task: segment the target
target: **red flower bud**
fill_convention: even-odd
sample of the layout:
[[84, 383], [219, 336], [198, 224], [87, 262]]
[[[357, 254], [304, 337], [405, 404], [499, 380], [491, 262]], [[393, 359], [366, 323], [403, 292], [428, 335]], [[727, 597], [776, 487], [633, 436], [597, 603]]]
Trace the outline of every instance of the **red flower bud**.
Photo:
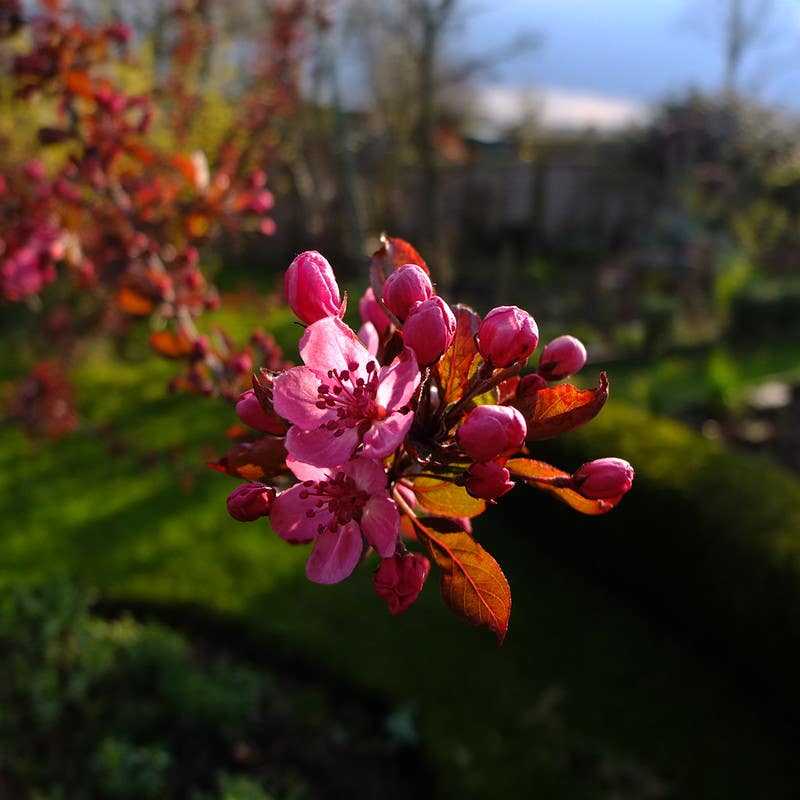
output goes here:
[[495, 367], [506, 367], [517, 362], [526, 360], [538, 345], [538, 327], [532, 316], [527, 312], [515, 306], [501, 306], [490, 311], [480, 325], [477, 336], [477, 344], [481, 355]]
[[398, 319], [404, 320], [415, 307], [433, 297], [433, 289], [430, 279], [423, 269], [413, 264], [406, 264], [389, 275], [383, 287], [382, 300]]
[[470, 466], [467, 472], [467, 477], [465, 487], [468, 493], [474, 497], [484, 499], [495, 499], [505, 494], [513, 488], [515, 484], [510, 479], [510, 472], [506, 469], [493, 461], [476, 463]]
[[244, 352], [232, 358], [228, 363], [229, 368], [234, 375], [241, 375], [252, 372], [253, 367], [251, 354]]
[[537, 373], [530, 373], [521, 377], [516, 389], [516, 396], [521, 398], [530, 397], [542, 389], [547, 388], [547, 382], [542, 376]]
[[259, 401], [254, 390], [250, 389], [242, 393], [236, 403], [236, 413], [242, 422], [257, 430], [276, 435], [283, 435], [287, 429], [287, 425], [284, 420], [275, 413], [264, 409]]
[[372, 289], [368, 288], [359, 302], [359, 313], [364, 323], [371, 322], [379, 334], [383, 334], [389, 327], [392, 324], [390, 319], [376, 299]]
[[276, 495], [275, 489], [266, 485], [254, 482], [248, 482], [237, 487], [227, 498], [227, 508], [230, 515], [235, 519], [242, 522], [253, 521], [261, 517], [268, 515]]
[[544, 349], [539, 359], [538, 373], [547, 380], [552, 381], [560, 380], [578, 372], [586, 363], [587, 356], [585, 346], [576, 338], [569, 335], [563, 335], [551, 341]]
[[430, 563], [427, 558], [418, 554], [406, 552], [407, 553], [397, 553], [391, 558], [383, 558], [374, 575], [373, 584], [376, 593], [388, 603], [390, 614], [395, 615], [400, 613], [410, 606], [417, 598], [421, 590], [430, 568]]
[[342, 309], [342, 303], [338, 285], [329, 262], [317, 251], [306, 251], [295, 258], [287, 270], [285, 276], [285, 293], [290, 306], [300, 320], [309, 324], [329, 316], [339, 316]]
[[624, 494], [631, 488], [634, 476], [634, 469], [626, 460], [610, 457], [596, 460], [583, 464], [572, 476], [573, 488], [583, 496], [590, 499], [611, 499], [616, 498]]
[[526, 421], [520, 411], [510, 406], [484, 405], [478, 406], [469, 413], [457, 432], [458, 443], [475, 462], [488, 462], [510, 451], [517, 450], [524, 442], [527, 431]]
[[456, 329], [456, 319], [448, 305], [439, 296], [434, 296], [415, 307], [408, 316], [404, 324], [403, 337], [406, 345], [414, 351], [420, 366], [426, 366], [435, 363], [451, 345]]

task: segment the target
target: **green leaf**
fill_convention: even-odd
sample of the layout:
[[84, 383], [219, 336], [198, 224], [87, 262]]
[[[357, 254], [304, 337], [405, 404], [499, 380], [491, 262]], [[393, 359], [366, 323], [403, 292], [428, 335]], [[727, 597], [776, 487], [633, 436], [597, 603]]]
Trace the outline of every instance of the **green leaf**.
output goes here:
[[458, 616], [468, 624], [489, 627], [497, 637], [501, 645], [507, 632], [511, 608], [511, 595], [508, 583], [499, 565], [473, 538], [452, 521], [433, 517], [412, 520], [419, 539], [441, 571], [441, 592], [446, 605]]

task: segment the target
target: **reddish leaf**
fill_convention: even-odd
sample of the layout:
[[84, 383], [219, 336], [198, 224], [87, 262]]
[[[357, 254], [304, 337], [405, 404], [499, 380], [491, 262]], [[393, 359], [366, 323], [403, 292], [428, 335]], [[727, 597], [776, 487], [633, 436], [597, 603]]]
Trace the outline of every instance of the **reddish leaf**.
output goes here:
[[169, 358], [181, 358], [186, 356], [192, 352], [193, 346], [193, 342], [185, 333], [179, 332], [177, 333], [165, 330], [151, 333], [150, 338], [150, 345], [160, 354]]
[[130, 314], [138, 316], [145, 316], [150, 314], [153, 310], [155, 305], [152, 299], [128, 287], [124, 287], [117, 293], [117, 300], [124, 311]]
[[470, 496], [464, 487], [458, 486], [451, 481], [437, 478], [416, 477], [412, 487], [419, 505], [430, 514], [452, 518], [471, 518], [479, 515], [486, 510], [486, 501]]
[[556, 486], [543, 482], [554, 478], [567, 480], [571, 477], [569, 473], [560, 470], [545, 462], [524, 458], [515, 458], [507, 461], [505, 465], [513, 477], [521, 479], [527, 484], [550, 493], [577, 511], [589, 515], [598, 515], [606, 513], [619, 503], [623, 495], [611, 499], [599, 500], [585, 498], [577, 492], [569, 488]]
[[385, 233], [381, 235], [381, 247], [373, 254], [370, 264], [370, 284], [377, 298], [382, 297], [383, 286], [389, 274], [396, 269], [408, 263], [415, 264], [420, 267], [428, 274], [431, 274], [425, 262], [416, 250], [409, 243], [402, 239], [389, 237]]
[[66, 74], [65, 82], [67, 89], [71, 92], [85, 99], [92, 99], [94, 92], [91, 78], [87, 72], [73, 70]]
[[451, 307], [456, 319], [456, 332], [451, 346], [438, 363], [439, 381], [442, 392], [441, 402], [446, 406], [460, 399], [474, 371], [475, 363], [479, 356], [475, 338], [480, 322], [480, 316], [466, 305], [457, 304]]
[[606, 373], [602, 372], [599, 379], [599, 384], [595, 389], [581, 390], [570, 384], [560, 385], [541, 390], [529, 397], [515, 399], [512, 404], [520, 410], [527, 420], [527, 441], [538, 441], [553, 438], [581, 426], [595, 417], [606, 402], [609, 392], [609, 386]]
[[507, 632], [511, 606], [511, 597], [509, 585], [499, 565], [472, 537], [450, 520], [434, 518], [413, 521], [418, 537], [442, 572], [441, 590], [444, 601], [454, 613], [468, 623], [474, 625], [485, 625], [493, 631], [501, 645]]
[[285, 468], [286, 452], [283, 439], [276, 437], [266, 437], [255, 442], [240, 443], [233, 445], [223, 457], [216, 462], [208, 462], [208, 466], [229, 475], [255, 481], [269, 480], [281, 474]]

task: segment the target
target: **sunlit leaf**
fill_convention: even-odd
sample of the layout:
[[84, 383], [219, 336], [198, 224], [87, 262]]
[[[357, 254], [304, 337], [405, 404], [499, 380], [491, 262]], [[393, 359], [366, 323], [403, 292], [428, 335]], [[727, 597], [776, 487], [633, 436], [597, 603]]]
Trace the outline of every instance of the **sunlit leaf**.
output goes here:
[[382, 297], [383, 286], [389, 274], [398, 268], [406, 264], [415, 264], [423, 269], [426, 273], [430, 274], [428, 267], [415, 248], [403, 239], [390, 237], [385, 234], [381, 234], [381, 247], [373, 254], [370, 264], [370, 284], [377, 298]]
[[552, 494], [575, 510], [588, 515], [600, 515], [608, 512], [618, 504], [623, 495], [614, 498], [601, 500], [585, 498], [577, 492], [564, 486], [559, 486], [545, 482], [554, 479], [570, 480], [570, 474], [554, 467], [546, 462], [525, 458], [515, 458], [507, 461], [505, 466], [514, 478], [520, 479], [529, 485]]
[[124, 287], [117, 293], [117, 300], [124, 311], [130, 314], [138, 316], [145, 316], [150, 314], [153, 310], [155, 306], [154, 301], [149, 297], [128, 287]]
[[192, 352], [193, 346], [192, 340], [184, 333], [165, 330], [151, 333], [150, 338], [150, 345], [160, 354], [169, 358], [182, 358]]
[[438, 362], [439, 382], [442, 393], [441, 402], [446, 406], [461, 398], [474, 370], [473, 368], [479, 356], [475, 338], [480, 322], [480, 316], [468, 306], [458, 304], [451, 307], [456, 319], [456, 331], [451, 346]]
[[68, 90], [74, 94], [87, 99], [91, 99], [94, 93], [92, 81], [90, 75], [83, 71], [74, 70], [66, 74], [65, 83]]
[[512, 404], [521, 411], [527, 422], [527, 441], [538, 441], [553, 438], [585, 424], [597, 415], [607, 400], [609, 392], [609, 386], [606, 373], [602, 371], [598, 385], [595, 389], [582, 390], [570, 384], [566, 384], [543, 389], [528, 397], [515, 399]]
[[486, 501], [470, 496], [463, 486], [458, 486], [451, 481], [437, 478], [425, 477], [416, 477], [413, 483], [413, 490], [419, 505], [430, 514], [452, 518], [472, 518], [484, 512], [486, 508]]
[[266, 437], [255, 442], [240, 443], [233, 445], [223, 457], [216, 462], [208, 462], [208, 466], [229, 475], [255, 481], [265, 481], [276, 477], [285, 471], [285, 459], [287, 454], [284, 444], [284, 439], [276, 437]]
[[472, 537], [451, 520], [435, 518], [414, 519], [417, 535], [441, 571], [441, 590], [444, 601], [454, 613], [469, 624], [488, 626], [496, 635], [501, 645], [507, 632], [511, 608], [511, 597], [509, 585], [499, 565]]

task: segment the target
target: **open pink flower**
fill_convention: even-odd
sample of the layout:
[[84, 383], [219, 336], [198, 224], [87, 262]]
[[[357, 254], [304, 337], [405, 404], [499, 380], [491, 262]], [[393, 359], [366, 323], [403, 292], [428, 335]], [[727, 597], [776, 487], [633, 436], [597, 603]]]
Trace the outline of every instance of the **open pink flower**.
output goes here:
[[408, 348], [387, 366], [380, 367], [351, 329], [337, 317], [326, 317], [308, 326], [300, 342], [299, 349], [305, 365], [288, 370], [275, 378], [273, 396], [275, 412], [292, 423], [286, 438], [287, 451], [297, 460], [319, 467], [332, 467], [343, 464], [356, 454], [369, 458], [383, 458], [392, 453], [403, 440], [411, 427], [413, 416], [406, 407], [421, 380], [415, 355]]
[[298, 461], [290, 456], [286, 464], [301, 482], [279, 494], [272, 505], [270, 518], [273, 529], [282, 538], [292, 543], [314, 542], [314, 547], [307, 563], [306, 574], [314, 582], [326, 584], [336, 583], [348, 577], [359, 562], [364, 551], [364, 539], [385, 559], [395, 552], [400, 526], [400, 518], [395, 502], [389, 497], [386, 474], [381, 463], [372, 459], [356, 458], [334, 469], [320, 469]]

